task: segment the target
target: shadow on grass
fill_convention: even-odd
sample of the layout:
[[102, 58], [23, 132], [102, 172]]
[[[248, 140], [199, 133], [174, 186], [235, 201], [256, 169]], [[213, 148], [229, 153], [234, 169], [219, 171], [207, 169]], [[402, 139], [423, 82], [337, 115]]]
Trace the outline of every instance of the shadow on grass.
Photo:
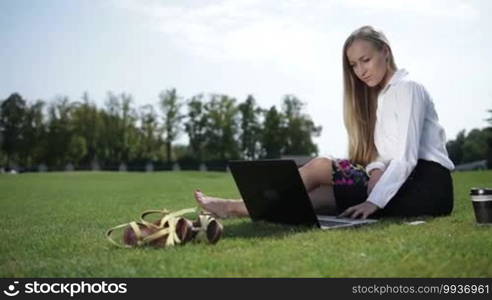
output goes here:
[[[259, 221], [253, 222], [250, 220], [245, 218], [232, 221], [225, 222], [224, 227], [224, 234], [223, 238], [232, 238], [236, 237], [241, 238], [284, 238], [287, 236], [307, 232], [314, 230], [323, 230], [316, 227], [285, 225], [271, 223]], [[346, 228], [332, 229], [337, 231], [346, 230], [348, 231], [360, 229], [367, 230], [383, 230], [387, 228], [391, 225], [399, 225], [403, 226], [414, 225], [419, 225], [421, 220], [424, 224], [440, 218], [433, 216], [422, 216], [418, 217], [390, 217], [382, 218], [376, 223], [371, 225]]]
[[[284, 225], [260, 221], [256, 221], [254, 222], [246, 218], [223, 222], [224, 228], [224, 233], [223, 238], [239, 237], [242, 238], [267, 238], [276, 237], [283, 238], [290, 235], [307, 232], [314, 230], [324, 230], [314, 226], [312, 227], [304, 226]], [[377, 223], [371, 225], [332, 229], [337, 231], [344, 230], [349, 230], [365, 229], [370, 230], [373, 228], [378, 228], [374, 230], [381, 230], [391, 225], [403, 225], [407, 226], [408, 223], [416, 221], [423, 221], [426, 223], [436, 218], [429, 216], [424, 216], [420, 217], [408, 217], [404, 218], [392, 217], [381, 218]]]
[[284, 225], [258, 221], [253, 222], [248, 219], [239, 219], [224, 225], [224, 234], [223, 238], [232, 238], [236, 237], [243, 238], [270, 238], [274, 237], [283, 238], [288, 235], [300, 233], [309, 231], [314, 229], [317, 227], [298, 226]]

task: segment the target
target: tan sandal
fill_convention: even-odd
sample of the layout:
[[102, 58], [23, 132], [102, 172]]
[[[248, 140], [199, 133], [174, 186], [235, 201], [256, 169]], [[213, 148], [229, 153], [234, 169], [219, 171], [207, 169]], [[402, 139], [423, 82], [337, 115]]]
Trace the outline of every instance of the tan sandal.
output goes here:
[[223, 227], [221, 223], [220, 223], [210, 214], [202, 211], [198, 216], [197, 220], [193, 222], [193, 240], [200, 242], [207, 242], [213, 244], [217, 243], [221, 237], [223, 233]]
[[[141, 222], [132, 222], [119, 225], [109, 229], [106, 233], [107, 240], [119, 247], [131, 248], [138, 246], [150, 245], [156, 247], [169, 247], [178, 244], [184, 244], [193, 239], [193, 223], [186, 218], [180, 217], [185, 214], [196, 212], [194, 208], [180, 210], [175, 212], [171, 212], [167, 210], [149, 210], [142, 213]], [[113, 231], [125, 228], [123, 235], [123, 244], [116, 242], [112, 237]], [[159, 214], [161, 218], [153, 222], [149, 222], [144, 218], [151, 214]]]

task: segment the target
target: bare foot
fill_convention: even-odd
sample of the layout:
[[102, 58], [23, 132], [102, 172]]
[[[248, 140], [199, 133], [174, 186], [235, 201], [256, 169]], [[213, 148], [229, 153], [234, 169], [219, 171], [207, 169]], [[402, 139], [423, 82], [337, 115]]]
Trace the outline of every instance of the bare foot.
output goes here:
[[201, 207], [206, 211], [211, 213], [215, 215], [219, 218], [225, 218], [232, 217], [232, 205], [238, 201], [233, 201], [220, 198], [213, 197], [209, 197], [199, 190], [195, 190], [194, 195], [196, 200]]

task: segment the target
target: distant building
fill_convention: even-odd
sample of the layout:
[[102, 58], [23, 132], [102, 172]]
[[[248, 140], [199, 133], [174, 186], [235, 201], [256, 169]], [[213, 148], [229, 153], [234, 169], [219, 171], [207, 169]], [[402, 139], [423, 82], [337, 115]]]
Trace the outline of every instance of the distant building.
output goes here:
[[94, 171], [100, 171], [101, 169], [100, 165], [97, 159], [94, 159], [91, 163], [91, 169]]
[[72, 165], [72, 163], [68, 163], [65, 167], [65, 171], [70, 171], [68, 172], [73, 171], [75, 170], [73, 163]]
[[482, 161], [478, 161], [462, 164], [455, 166], [455, 171], [459, 171], [478, 170], [486, 170], [487, 168], [487, 161], [485, 160], [480, 160]]
[[153, 172], [154, 170], [154, 166], [152, 162], [148, 162], [146, 165], [146, 172]]
[[46, 172], [48, 169], [46, 165], [47, 164], [39, 164], [37, 170], [38, 168], [38, 172]]
[[125, 163], [121, 163], [119, 166], [119, 171], [122, 172], [126, 172], [127, 170], [127, 165]]

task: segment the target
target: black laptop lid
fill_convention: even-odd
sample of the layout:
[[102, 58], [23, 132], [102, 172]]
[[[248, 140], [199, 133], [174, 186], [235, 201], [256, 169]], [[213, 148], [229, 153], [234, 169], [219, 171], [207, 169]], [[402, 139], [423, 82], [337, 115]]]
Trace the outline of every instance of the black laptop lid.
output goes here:
[[255, 161], [229, 161], [229, 167], [252, 220], [260, 220], [278, 223], [297, 225], [319, 225], [314, 210], [299, 173], [297, 166], [293, 160], [257, 160]]

